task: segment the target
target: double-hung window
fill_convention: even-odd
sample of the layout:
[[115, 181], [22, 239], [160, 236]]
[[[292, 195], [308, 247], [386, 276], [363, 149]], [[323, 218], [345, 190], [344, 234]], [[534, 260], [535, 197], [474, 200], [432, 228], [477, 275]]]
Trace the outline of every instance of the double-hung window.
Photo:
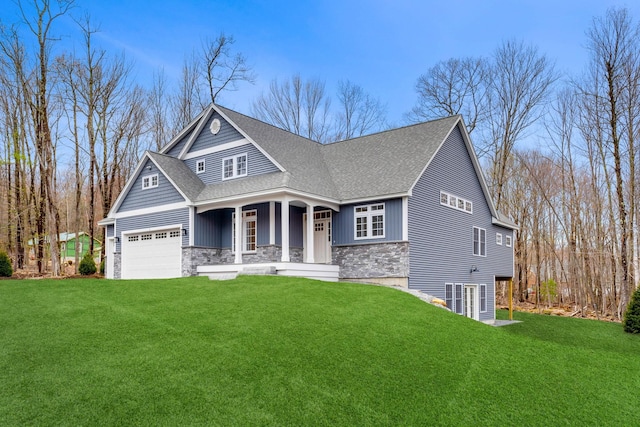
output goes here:
[[[242, 224], [242, 252], [256, 252], [257, 234], [257, 210], [251, 210], [242, 212], [243, 219]], [[235, 212], [232, 215], [232, 223], [233, 221], [232, 230], [233, 236], [232, 240], [233, 244], [232, 249], [234, 253], [236, 249], [235, 232]]]
[[363, 239], [382, 238], [385, 236], [385, 203], [380, 203], [378, 204], [364, 205], [354, 207], [354, 214], [355, 223], [354, 232], [354, 238], [357, 240]]
[[146, 189], [153, 188], [158, 186], [158, 174], [152, 174], [154, 175], [150, 175], [144, 176], [142, 178], [142, 189]]
[[247, 153], [242, 154], [228, 157], [222, 159], [223, 178], [224, 180], [229, 179], [245, 176], [247, 175]]
[[482, 228], [477, 227], [473, 226], [473, 255], [478, 256], [486, 256], [486, 230]]

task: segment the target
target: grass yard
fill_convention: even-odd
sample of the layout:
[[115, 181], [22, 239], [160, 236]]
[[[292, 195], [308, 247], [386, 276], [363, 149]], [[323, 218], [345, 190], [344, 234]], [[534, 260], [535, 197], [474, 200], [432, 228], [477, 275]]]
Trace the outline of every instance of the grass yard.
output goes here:
[[434, 307], [408, 294], [381, 287], [277, 277], [242, 276], [234, 281], [215, 282], [202, 278], [133, 281], [69, 280], [0, 281], [0, 425], [474, 425], [637, 425], [640, 408], [640, 336], [625, 335], [620, 324], [515, 313], [523, 323], [495, 329]]

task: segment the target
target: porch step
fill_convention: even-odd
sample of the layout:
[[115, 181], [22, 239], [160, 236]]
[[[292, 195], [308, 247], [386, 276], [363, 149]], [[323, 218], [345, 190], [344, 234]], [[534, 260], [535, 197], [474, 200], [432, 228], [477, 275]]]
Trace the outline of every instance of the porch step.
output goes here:
[[239, 272], [239, 274], [248, 275], [276, 275], [277, 271], [275, 266], [265, 266], [247, 267], [249, 266], [242, 268]]

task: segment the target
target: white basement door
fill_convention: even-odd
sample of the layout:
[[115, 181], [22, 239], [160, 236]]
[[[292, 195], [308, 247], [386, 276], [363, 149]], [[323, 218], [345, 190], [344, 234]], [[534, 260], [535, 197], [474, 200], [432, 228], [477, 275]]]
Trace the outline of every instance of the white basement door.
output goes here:
[[122, 271], [121, 278], [126, 279], [155, 278], [173, 278], [181, 276], [181, 236], [180, 229], [169, 229], [156, 231], [131, 234], [125, 234], [122, 239], [121, 247]]

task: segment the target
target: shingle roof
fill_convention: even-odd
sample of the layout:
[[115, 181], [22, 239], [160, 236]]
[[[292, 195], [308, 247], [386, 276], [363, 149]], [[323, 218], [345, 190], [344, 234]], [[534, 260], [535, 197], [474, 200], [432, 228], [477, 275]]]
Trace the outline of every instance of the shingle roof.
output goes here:
[[149, 156], [170, 178], [182, 193], [186, 195], [189, 200], [195, 200], [205, 187], [204, 183], [200, 180], [190, 168], [180, 159], [162, 154], [151, 152], [146, 152]]
[[447, 136], [459, 120], [459, 115], [387, 131], [346, 141], [325, 145], [322, 149], [325, 162], [329, 167], [332, 179], [338, 189], [340, 200], [347, 200], [405, 193], [410, 190]]

